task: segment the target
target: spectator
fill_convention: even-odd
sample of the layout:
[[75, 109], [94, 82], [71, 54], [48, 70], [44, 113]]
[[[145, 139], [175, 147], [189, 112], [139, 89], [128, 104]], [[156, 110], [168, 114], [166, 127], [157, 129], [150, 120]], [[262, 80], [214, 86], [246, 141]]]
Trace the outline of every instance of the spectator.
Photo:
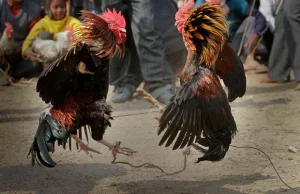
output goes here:
[[110, 83], [115, 86], [115, 93], [111, 100], [114, 102], [124, 102], [129, 100], [133, 95], [136, 89], [142, 81], [145, 81], [145, 89], [161, 102], [166, 104], [174, 93], [174, 82], [176, 77], [171, 66], [175, 68], [179, 66], [184, 65], [185, 51], [184, 45], [181, 36], [177, 31], [174, 25], [175, 21], [174, 17], [177, 9], [176, 3], [172, 0], [167, 0], [162, 3], [156, 0], [142, 0], [134, 1], [130, 0], [124, 1], [116, 0], [112, 1], [94, 0], [95, 8], [99, 11], [103, 10], [107, 7], [118, 7], [124, 11], [127, 16], [128, 38], [125, 56], [124, 60], [112, 59], [110, 69]]
[[282, 5], [279, 9], [278, 15], [276, 15], [275, 20], [275, 27], [274, 41], [271, 52], [269, 63], [269, 69], [268, 76], [261, 81], [264, 83], [284, 83], [290, 81], [290, 73], [293, 69], [297, 84], [295, 90], [300, 91], [300, 36], [299, 38], [300, 30], [300, 0], [281, 0], [282, 2], [278, 5]]
[[32, 61], [22, 59], [21, 54], [21, 49], [23, 42], [28, 34], [30, 30], [34, 25], [40, 18], [41, 7], [34, 3], [29, 0], [0, 0], [0, 34], [2, 34], [5, 28], [4, 23], [8, 22], [12, 25], [13, 29], [13, 38], [19, 45], [18, 49], [12, 54], [8, 56], [0, 56], [1, 59], [5, 58], [6, 59], [1, 61], [5, 63], [2, 67], [7, 63], [10, 64], [10, 75], [16, 80], [23, 77], [31, 77], [42, 69], [38, 65], [31, 62]]
[[93, 11], [94, 9], [94, 5], [93, 0], [70, 0], [70, 15], [77, 18], [80, 18], [81, 14], [80, 13], [81, 10]]
[[22, 49], [22, 53], [24, 57], [25, 58], [30, 60], [33, 62], [38, 62], [37, 56], [34, 52], [31, 47], [31, 44], [34, 38], [40, 35], [40, 33], [45, 34], [45, 32], [50, 34], [53, 35], [59, 32], [65, 31], [65, 28], [68, 27], [74, 28], [81, 23], [75, 18], [66, 15], [66, 0], [46, 0], [45, 5], [46, 16], [38, 22], [36, 24], [32, 29], [26, 38], [23, 44]]
[[267, 73], [268, 69], [267, 65], [268, 63], [269, 57], [271, 50], [274, 37], [275, 21], [275, 17], [274, 19], [275, 13], [275, 0], [264, 0], [260, 2], [260, 4], [259, 11], [263, 14], [266, 19], [268, 28], [263, 37], [263, 42], [266, 47], [266, 52], [261, 52], [256, 53], [256, 60], [257, 60], [263, 65], [259, 65], [255, 68], [255, 72], [258, 73]]

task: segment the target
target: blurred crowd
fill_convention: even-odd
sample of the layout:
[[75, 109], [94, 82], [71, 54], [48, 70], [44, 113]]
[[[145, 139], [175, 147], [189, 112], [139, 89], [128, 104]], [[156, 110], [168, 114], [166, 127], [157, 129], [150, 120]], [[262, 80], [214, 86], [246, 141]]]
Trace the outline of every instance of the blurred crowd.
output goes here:
[[[184, 2], [181, 0], [0, 0], [0, 85], [8, 85], [12, 82], [16, 82], [20, 79], [38, 76], [48, 64], [65, 50], [72, 39], [72, 32], [80, 22], [80, 9], [100, 13], [108, 8], [115, 8], [123, 13], [127, 22], [127, 29], [126, 51], [123, 59], [113, 58], [110, 62], [110, 84], [114, 86], [114, 92], [111, 101], [117, 103], [129, 101], [133, 96], [140, 84], [144, 83], [144, 89], [150, 93], [159, 101], [166, 104], [175, 92], [175, 83], [185, 62], [186, 50], [181, 36], [174, 25], [175, 21], [175, 14], [178, 8]], [[245, 71], [253, 71], [267, 74], [261, 83], [283, 83], [290, 82], [293, 77], [297, 83], [296, 90], [300, 90], [300, 0], [195, 0], [195, 8], [207, 1], [222, 7], [227, 14], [227, 18], [230, 36], [230, 43], [232, 48], [240, 57], [244, 64]], [[290, 77], [292, 71], [294, 76]]]

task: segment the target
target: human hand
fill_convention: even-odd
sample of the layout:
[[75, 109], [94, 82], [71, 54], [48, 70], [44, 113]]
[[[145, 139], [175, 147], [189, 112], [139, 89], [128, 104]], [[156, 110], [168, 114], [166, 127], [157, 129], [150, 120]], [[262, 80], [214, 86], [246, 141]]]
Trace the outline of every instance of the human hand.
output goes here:
[[33, 62], [39, 62], [37, 55], [32, 49], [31, 47], [29, 48], [27, 48], [24, 52], [24, 57], [27, 59], [31, 60]]
[[244, 46], [247, 48], [248, 52], [248, 54], [252, 54], [253, 53], [256, 46], [258, 42], [260, 36], [256, 33], [254, 33], [248, 40]]

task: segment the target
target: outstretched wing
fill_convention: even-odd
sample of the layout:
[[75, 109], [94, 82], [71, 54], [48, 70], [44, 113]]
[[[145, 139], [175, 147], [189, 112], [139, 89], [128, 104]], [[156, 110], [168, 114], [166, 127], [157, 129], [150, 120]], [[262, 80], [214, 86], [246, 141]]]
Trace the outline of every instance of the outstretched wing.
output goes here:
[[234, 101], [237, 97], [241, 97], [245, 94], [246, 90], [246, 78], [244, 69], [243, 65], [241, 61], [237, 55], [233, 50], [228, 43], [225, 43], [222, 50], [219, 54], [219, 56], [216, 62], [215, 69], [216, 72], [221, 78], [228, 89], [228, 98], [229, 102], [230, 102]]
[[[94, 62], [96, 57], [91, 55], [88, 47], [84, 44], [77, 44], [71, 49], [58, 59], [54, 62], [41, 74], [37, 84], [37, 88], [36, 89], [43, 101], [50, 103], [55, 106], [64, 103], [65, 99], [78, 89], [79, 85], [82, 80], [83, 76], [92, 76], [96, 66]], [[99, 63], [103, 61], [99, 60]], [[97, 64], [97, 66], [101, 65], [101, 64]]]
[[198, 74], [194, 75], [193, 79], [181, 86], [177, 91], [175, 95], [171, 98], [171, 102], [167, 105], [159, 121], [159, 129], [158, 134], [164, 132], [159, 145], [164, 144], [167, 140], [166, 147], [170, 146], [175, 141], [173, 149], [182, 148], [187, 145], [191, 145], [193, 142], [197, 142], [205, 146], [210, 147], [214, 144], [230, 144], [232, 136], [235, 132], [236, 128], [231, 129], [231, 126], [234, 121], [228, 101], [218, 78], [213, 71], [203, 67], [199, 67]]

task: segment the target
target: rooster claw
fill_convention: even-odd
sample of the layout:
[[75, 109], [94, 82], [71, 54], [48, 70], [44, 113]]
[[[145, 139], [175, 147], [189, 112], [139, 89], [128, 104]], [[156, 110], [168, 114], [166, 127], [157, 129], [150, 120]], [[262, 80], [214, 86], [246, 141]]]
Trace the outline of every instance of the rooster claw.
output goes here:
[[119, 140], [118, 143], [117, 141], [112, 149], [112, 151], [115, 157], [118, 153], [123, 154], [129, 156], [133, 155], [133, 154], [138, 152], [136, 151], [135, 151], [130, 148], [124, 147], [120, 147], [121, 142]]
[[88, 152], [94, 152], [95, 153], [100, 154], [102, 153], [98, 151], [92, 148], [91, 148], [88, 146], [84, 144], [79, 144], [80, 148], [78, 151], [79, 152], [82, 150], [88, 155], [92, 158], [92, 155]]

